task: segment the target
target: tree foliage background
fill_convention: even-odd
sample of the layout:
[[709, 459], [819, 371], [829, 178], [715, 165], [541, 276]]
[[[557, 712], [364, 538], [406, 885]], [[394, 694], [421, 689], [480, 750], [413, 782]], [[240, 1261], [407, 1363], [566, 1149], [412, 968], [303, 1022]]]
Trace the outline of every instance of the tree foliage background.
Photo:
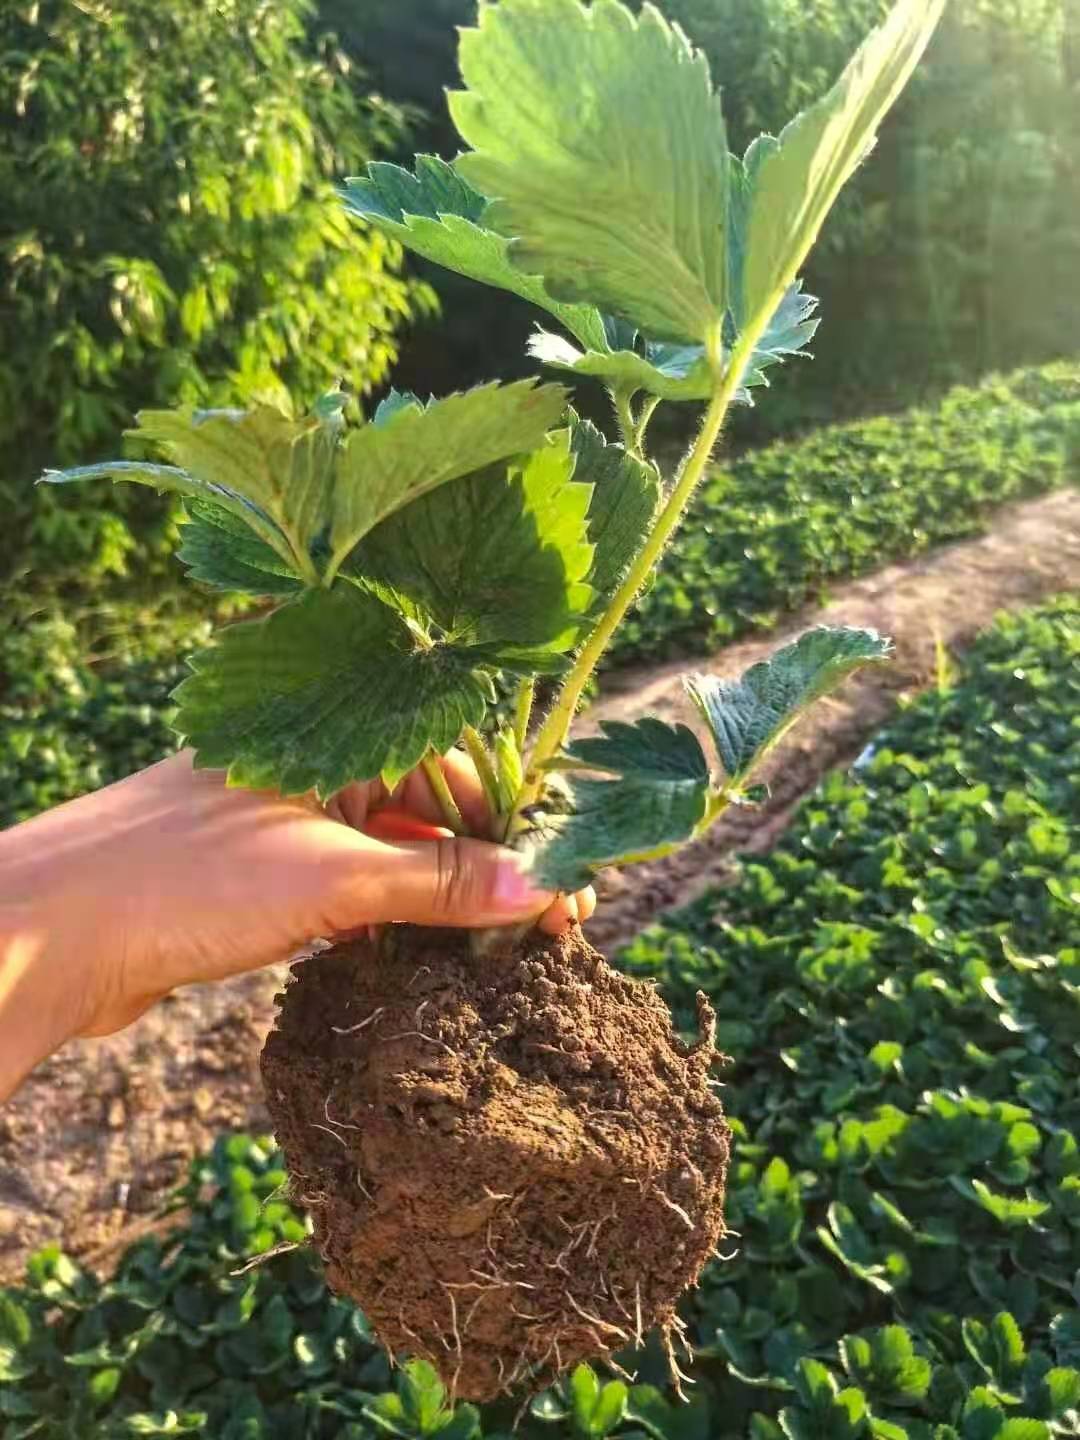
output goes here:
[[360, 394], [383, 381], [395, 356], [397, 328], [425, 296], [398, 274], [398, 255], [380, 236], [360, 234], [342, 218], [330, 182], [391, 143], [401, 127], [398, 111], [368, 98], [343, 51], [318, 35], [317, 19], [304, 0], [12, 0], [0, 10], [0, 187], [6, 201], [0, 227], [0, 497], [4, 515], [0, 577], [26, 588], [129, 570], [145, 575], [153, 551], [167, 552], [170, 511], [157, 497], [101, 489], [60, 496], [30, 487], [42, 466], [91, 460], [116, 449], [119, 433], [142, 405], [241, 403], [258, 393], [289, 391], [303, 403], [340, 378]]

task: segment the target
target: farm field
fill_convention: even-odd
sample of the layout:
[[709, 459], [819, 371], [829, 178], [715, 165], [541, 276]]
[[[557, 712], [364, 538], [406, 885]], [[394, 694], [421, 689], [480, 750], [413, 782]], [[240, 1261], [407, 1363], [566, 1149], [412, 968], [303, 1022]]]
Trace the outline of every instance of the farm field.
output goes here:
[[[854, 771], [833, 771], [802, 804], [775, 850], [748, 863], [739, 878], [640, 934], [619, 959], [629, 973], [658, 981], [681, 1022], [689, 1025], [697, 988], [710, 993], [720, 1017], [720, 1044], [738, 1057], [723, 1079], [737, 1141], [729, 1201], [730, 1253], [716, 1260], [683, 1311], [696, 1352], [694, 1400], [683, 1408], [654, 1388], [664, 1370], [658, 1353], [622, 1355], [637, 1383], [597, 1379], [583, 1367], [564, 1388], [537, 1398], [522, 1421], [526, 1435], [648, 1435], [667, 1440], [881, 1436], [881, 1440], [1040, 1440], [1075, 1432], [1080, 1395], [1080, 1312], [1077, 1308], [1077, 1007], [1072, 973], [1080, 963], [1080, 597], [1071, 594], [996, 620], [957, 667], [892, 720]], [[6, 1434], [23, 1435], [23, 1416], [98, 1425], [97, 1434], [208, 1433], [223, 1436], [501, 1435], [514, 1413], [451, 1406], [422, 1364], [392, 1377], [355, 1310], [326, 1294], [309, 1251], [286, 1253], [245, 1268], [259, 1254], [304, 1237], [281, 1189], [285, 1176], [268, 1143], [235, 1136], [194, 1166], [171, 1232], [145, 1237], [99, 1280], [51, 1249], [0, 1302]]]

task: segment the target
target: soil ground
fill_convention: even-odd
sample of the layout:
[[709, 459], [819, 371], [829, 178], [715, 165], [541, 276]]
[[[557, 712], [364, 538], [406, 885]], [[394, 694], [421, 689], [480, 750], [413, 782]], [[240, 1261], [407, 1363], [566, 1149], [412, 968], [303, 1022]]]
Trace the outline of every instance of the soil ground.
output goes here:
[[[257, 1059], [286, 970], [283, 966], [215, 987], [194, 987], [167, 999], [125, 1033], [102, 1041], [71, 1043], [38, 1070], [0, 1113], [0, 1280], [17, 1278], [28, 1253], [53, 1240], [87, 1263], [99, 1265], [149, 1223], [165, 1191], [222, 1129], [268, 1129]], [[602, 904], [587, 930], [591, 943], [608, 954], [665, 911], [729, 876], [732, 852], [762, 852], [774, 842], [798, 800], [826, 770], [854, 759], [893, 710], [899, 695], [935, 683], [938, 642], [956, 654], [1002, 609], [1019, 609], [1060, 590], [1080, 586], [1080, 492], [1066, 491], [998, 513], [990, 533], [834, 588], [829, 604], [792, 616], [780, 631], [730, 647], [695, 667], [732, 676], [813, 623], [871, 625], [895, 638], [896, 661], [850, 681], [839, 698], [823, 703], [788, 739], [772, 762], [771, 799], [763, 809], [731, 813], [698, 844], [664, 861], [603, 877]], [[681, 676], [695, 664], [679, 662], [612, 675], [578, 733], [604, 718], [628, 718], [650, 713], [695, 722], [682, 693]]]

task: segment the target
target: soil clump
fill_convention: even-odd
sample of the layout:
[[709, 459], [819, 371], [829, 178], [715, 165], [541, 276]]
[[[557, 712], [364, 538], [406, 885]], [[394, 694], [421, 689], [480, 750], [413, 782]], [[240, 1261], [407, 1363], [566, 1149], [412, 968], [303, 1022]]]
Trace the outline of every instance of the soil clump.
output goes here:
[[704, 996], [699, 997], [699, 1040], [691, 1047], [673, 1031], [669, 1011], [653, 987], [615, 972], [575, 927], [556, 940], [535, 931], [512, 947], [477, 960], [463, 931], [388, 927], [379, 943], [351, 941], [297, 963], [261, 1059], [267, 1102], [301, 1202], [311, 1216], [331, 1288], [356, 1300], [389, 1352], [425, 1356], [459, 1399], [487, 1400], [516, 1388], [539, 1389], [572, 1364], [632, 1346], [657, 1324], [668, 1342], [680, 1324], [674, 1307], [723, 1237], [723, 1193], [730, 1138], [713, 1084], [715, 1018]]

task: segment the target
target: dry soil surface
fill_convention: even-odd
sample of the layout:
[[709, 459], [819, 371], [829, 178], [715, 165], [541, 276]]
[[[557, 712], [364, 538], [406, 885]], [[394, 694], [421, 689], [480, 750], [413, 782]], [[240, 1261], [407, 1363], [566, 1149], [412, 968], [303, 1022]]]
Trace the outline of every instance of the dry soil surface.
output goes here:
[[[72, 1043], [39, 1069], [0, 1113], [0, 1279], [17, 1277], [29, 1252], [57, 1239], [73, 1254], [97, 1265], [148, 1224], [166, 1189], [183, 1173], [189, 1159], [225, 1128], [265, 1129], [269, 1123], [259, 1083], [258, 1056], [286, 968], [282, 967], [213, 987], [194, 987], [165, 1001], [124, 1034], [103, 1041]], [[771, 801], [761, 810], [732, 812], [703, 840], [675, 857], [603, 878], [603, 904], [589, 927], [589, 940], [608, 953], [666, 910], [728, 876], [732, 851], [761, 852], [773, 842], [797, 801], [826, 770], [855, 758], [896, 705], [898, 695], [933, 683], [937, 640], [957, 652], [1003, 608], [1021, 608], [1062, 589], [1080, 586], [1080, 493], [1065, 491], [999, 513], [991, 533], [836, 588], [828, 605], [793, 616], [780, 632], [729, 648], [696, 667], [732, 676], [814, 623], [843, 623], [875, 627], [895, 638], [896, 662], [850, 681], [839, 698], [822, 704], [788, 739], [770, 766]], [[682, 663], [620, 672], [589, 712], [583, 731], [604, 718], [627, 718], [649, 713], [695, 722], [682, 694], [681, 677], [692, 666]]]

